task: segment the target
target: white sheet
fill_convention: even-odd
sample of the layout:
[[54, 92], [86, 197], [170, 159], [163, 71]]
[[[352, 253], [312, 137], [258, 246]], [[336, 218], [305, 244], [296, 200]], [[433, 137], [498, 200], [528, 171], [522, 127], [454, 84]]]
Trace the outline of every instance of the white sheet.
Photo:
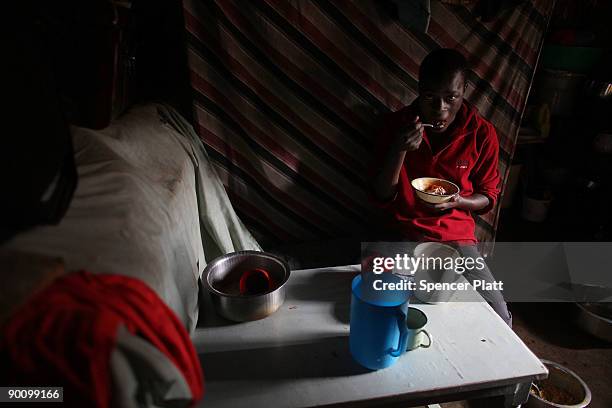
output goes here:
[[222, 185], [210, 164], [202, 144], [190, 125], [174, 111], [162, 105], [146, 105], [134, 109], [104, 130], [97, 131], [76, 127], [72, 129], [79, 183], [67, 214], [58, 226], [39, 227], [19, 235], [6, 244], [8, 248], [63, 257], [68, 271], [85, 269], [95, 273], [113, 273], [140, 278], [152, 287], [185, 324], [190, 332], [194, 330], [198, 315], [198, 279], [207, 262], [224, 253], [245, 249], [262, 249], [237, 217]]

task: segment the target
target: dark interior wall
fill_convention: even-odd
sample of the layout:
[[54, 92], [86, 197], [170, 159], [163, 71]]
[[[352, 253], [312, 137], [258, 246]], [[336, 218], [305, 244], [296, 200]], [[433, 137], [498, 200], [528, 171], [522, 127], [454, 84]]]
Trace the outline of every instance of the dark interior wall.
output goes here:
[[[520, 188], [502, 218], [499, 240], [586, 241], [609, 241], [612, 237], [612, 216], [608, 208], [612, 195], [612, 183], [609, 176], [612, 172], [612, 99], [606, 89], [612, 81], [612, 27], [607, 20], [612, 13], [612, 2], [597, 0], [558, 0], [550, 23], [528, 105], [531, 115], [526, 115], [523, 124], [527, 130], [527, 137], [522, 141], [520, 136], [514, 163], [521, 169]], [[533, 202], [525, 199], [547, 204], [539, 222], [533, 219]], [[541, 132], [545, 127], [549, 128], [538, 137], [528, 136], [529, 131], [537, 128]]]
[[15, 60], [14, 71], [20, 76], [12, 83], [17, 94], [21, 88], [29, 87], [31, 82], [44, 83], [55, 90], [55, 95], [39, 95], [45, 99], [40, 104], [59, 103], [64, 117], [70, 122], [94, 128], [105, 127], [110, 117], [113, 80], [115, 46], [118, 34], [114, 9], [107, 0], [100, 0], [83, 2], [69, 0], [62, 2], [27, 1], [13, 7], [8, 14], [13, 17], [8, 21], [10, 33], [8, 40], [13, 49], [9, 55]]
[[153, 100], [170, 102], [190, 119], [191, 105], [183, 33], [182, 3], [168, 0], [134, 1], [130, 7], [115, 7], [107, 0], [49, 2], [40, 0], [13, 2], [6, 7], [2, 30], [3, 73], [2, 80], [8, 108], [2, 111], [4, 127], [0, 141], [0, 183], [4, 187], [0, 207], [0, 241], [7, 239], [18, 231], [36, 225], [57, 223], [66, 211], [77, 182], [69, 128], [70, 124], [93, 128], [104, 128], [133, 103]]
[[6, 105], [2, 111], [4, 128], [0, 144], [0, 182], [3, 187], [3, 196], [0, 202], [0, 241], [9, 237], [19, 230], [38, 224], [55, 223], [61, 218], [66, 209], [76, 184], [76, 174], [68, 125], [68, 105], [62, 91], [62, 82], [71, 75], [70, 66], [62, 68], [58, 63], [69, 51], [64, 51], [71, 42], [67, 34], [71, 22], [60, 18], [62, 10], [49, 9], [48, 4], [41, 2], [13, 2], [5, 8], [7, 18], [3, 20], [2, 28], [3, 72], [1, 77]]
[[30, 75], [34, 80], [41, 75], [37, 70], [53, 77], [62, 111], [69, 122], [91, 128], [103, 128], [114, 118], [134, 103], [152, 100], [160, 100], [172, 103], [178, 107], [189, 105], [189, 81], [185, 53], [182, 3], [170, 0], [137, 0], [113, 5], [109, 0], [48, 2], [38, 0], [23, 3], [15, 10], [14, 31], [13, 40], [17, 47], [28, 52], [23, 39], [27, 39], [38, 51], [30, 51], [38, 59], [36, 68], [24, 61], [21, 68], [24, 72], [24, 78]]
[[154, 1], [136, 0], [129, 14], [126, 30], [126, 44], [124, 50], [133, 60], [135, 73], [134, 84], [134, 90], [137, 100], [162, 100], [171, 104], [181, 112], [186, 118], [191, 119], [192, 114], [191, 93], [187, 63], [182, 2], [170, 0], [158, 0]]

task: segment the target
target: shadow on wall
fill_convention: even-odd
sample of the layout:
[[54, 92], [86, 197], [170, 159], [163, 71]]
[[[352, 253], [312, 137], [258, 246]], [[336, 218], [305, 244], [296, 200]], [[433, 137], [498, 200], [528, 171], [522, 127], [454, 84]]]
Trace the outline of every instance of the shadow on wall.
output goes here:
[[[233, 162], [238, 159], [228, 147], [215, 158], [219, 165], [227, 167], [229, 188], [239, 214], [251, 228], [264, 247], [271, 248], [286, 244], [351, 236], [358, 238], [366, 234], [372, 223], [367, 202], [368, 175], [366, 169], [371, 153], [373, 124], [381, 108], [359, 101], [367, 91], [346, 73], [339, 62], [313, 44], [305, 34], [283, 24], [277, 24], [278, 11], [258, 3], [241, 3], [238, 16], [225, 16], [225, 6], [213, 2], [196, 2], [191, 6], [202, 22], [202, 37], [219, 42], [220, 50], [203, 42], [194, 46], [208, 66], [201, 68], [203, 74], [211, 73], [214, 88], [226, 97], [235, 98], [235, 104], [226, 107], [212, 95], [202, 95], [206, 110], [218, 127], [214, 130], [222, 140], [243, 153], [249, 163]], [[333, 121], [333, 108], [326, 105], [308, 85], [313, 78], [322, 83], [339, 83], [333, 88], [325, 91], [333, 93], [333, 98], [365, 125], [353, 128]], [[296, 46], [290, 41], [299, 41], [301, 61], [285, 59], [275, 52], [283, 47], [276, 45], [274, 50], [259, 42], [265, 34], [264, 29], [277, 31], [289, 47]], [[355, 143], [352, 153], [356, 166], [349, 166], [336, 158], [317, 138], [327, 139], [339, 149], [347, 149], [346, 143]], [[244, 54], [254, 58], [257, 64], [251, 75], [259, 71], [267, 74], [257, 77], [255, 86], [244, 72], [238, 71], [235, 59]], [[257, 139], [269, 136], [287, 152], [293, 162], [289, 163]], [[277, 170], [288, 180], [272, 180], [271, 170], [263, 164], [264, 160]], [[325, 126], [319, 126], [307, 120], [318, 115]], [[281, 238], [275, 229], [276, 224], [288, 234]], [[280, 62], [294, 65], [284, 73]], [[367, 72], [370, 68], [360, 61], [359, 69]], [[266, 90], [279, 90], [278, 95], [266, 95]], [[249, 118], [249, 111], [262, 117]], [[291, 99], [298, 101], [293, 107]], [[241, 60], [244, 69], [250, 70]]]

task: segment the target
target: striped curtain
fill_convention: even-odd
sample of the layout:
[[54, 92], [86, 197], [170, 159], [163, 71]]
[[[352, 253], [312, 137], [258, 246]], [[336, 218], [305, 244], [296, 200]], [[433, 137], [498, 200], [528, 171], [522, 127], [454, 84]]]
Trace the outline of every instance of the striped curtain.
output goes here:
[[[518, 129], [554, 0], [526, 1], [486, 23], [475, 17], [468, 6], [444, 4], [435, 0], [431, 1], [431, 18], [427, 34], [411, 30], [399, 21], [393, 3], [387, 1], [225, 0], [184, 0], [184, 11], [196, 127], [239, 215], [264, 245], [345, 237], [363, 238], [377, 220], [367, 198], [368, 183], [367, 168], [370, 159], [378, 117], [412, 102], [416, 96], [418, 65], [431, 50], [440, 47], [454, 48], [466, 55], [473, 68], [469, 74], [467, 97], [496, 128], [500, 139], [500, 171], [505, 181], [514, 151]], [[482, 243], [494, 241], [500, 205], [477, 220], [477, 236]]]

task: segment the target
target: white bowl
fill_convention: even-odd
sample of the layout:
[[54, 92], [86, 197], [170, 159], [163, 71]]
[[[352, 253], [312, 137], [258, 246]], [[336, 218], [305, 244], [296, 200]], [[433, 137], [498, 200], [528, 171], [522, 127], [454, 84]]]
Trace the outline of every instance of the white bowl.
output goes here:
[[[428, 177], [423, 177], [412, 180], [411, 184], [419, 198], [424, 201], [433, 204], [437, 204], [447, 202], [454, 196], [459, 193], [460, 189], [456, 184], [444, 179]], [[443, 187], [448, 193], [444, 195], [440, 195], [427, 192], [425, 191], [433, 184], [437, 184]]]
[[[420, 281], [423, 280], [429, 283], [451, 283], [455, 282], [460, 278], [461, 274], [452, 269], [426, 268], [422, 265], [415, 273], [415, 279], [417, 286], [414, 292], [414, 296], [422, 302], [430, 304], [440, 304], [448, 302], [452, 296], [454, 292], [446, 290], [427, 291], [420, 288]], [[459, 252], [451, 246], [436, 242], [425, 242], [417, 245], [414, 250], [413, 255], [416, 259], [421, 257], [425, 260], [439, 258], [443, 259], [450, 258], [456, 259], [460, 257]]]

